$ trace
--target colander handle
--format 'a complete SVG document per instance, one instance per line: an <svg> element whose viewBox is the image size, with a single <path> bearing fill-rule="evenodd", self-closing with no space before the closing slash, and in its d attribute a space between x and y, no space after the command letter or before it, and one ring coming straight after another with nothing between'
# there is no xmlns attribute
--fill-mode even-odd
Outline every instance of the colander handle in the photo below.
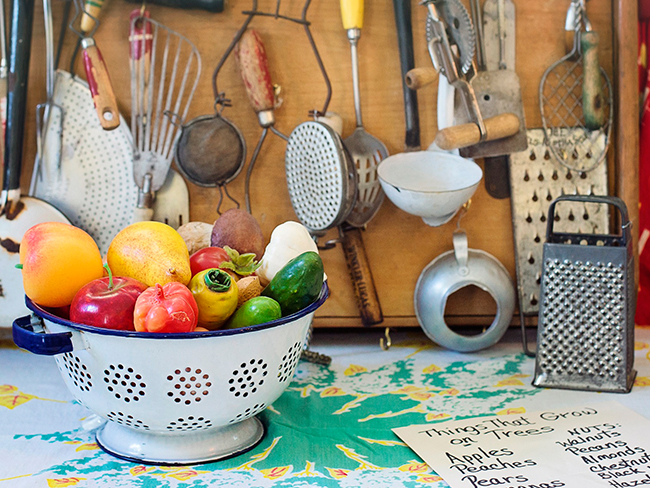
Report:
<svg viewBox="0 0 650 488"><path fill-rule="evenodd" d="M51 356L68 352L73 351L72 332L47 333L43 332L37 332L34 327L39 328L40 320L39 318L37 323L33 321L33 316L25 316L16 319L13 323L12 332L14 341L17 346L27 350L35 354Z"/></svg>
<svg viewBox="0 0 650 488"><path fill-rule="evenodd" d="M622 244L626 245L631 242L632 238L631 229L631 224L626 204L623 200L618 197L610 196L588 195L562 195L554 200L549 207L548 214L546 240L550 242L555 234L553 229L555 220L555 210L556 204L564 201L586 203L593 203L610 205L616 207L619 211L621 215L621 232Z"/></svg>

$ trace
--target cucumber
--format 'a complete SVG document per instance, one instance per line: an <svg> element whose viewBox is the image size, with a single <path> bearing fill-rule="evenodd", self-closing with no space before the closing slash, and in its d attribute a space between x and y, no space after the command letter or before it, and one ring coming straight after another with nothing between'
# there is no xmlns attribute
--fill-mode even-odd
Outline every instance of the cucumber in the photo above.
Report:
<svg viewBox="0 0 650 488"><path fill-rule="evenodd" d="M323 285L324 273L323 263L318 253L311 251L307 251L290 260L285 266L278 271L271 281L264 289L260 295L275 299L280 305L283 317L290 315L304 308L315 301L320 294Z"/></svg>
<svg viewBox="0 0 650 488"><path fill-rule="evenodd" d="M281 308L277 301L271 298L263 296L259 296L250 299L243 303L231 317L223 328L231 329L245 327L259 324L275 320L281 317Z"/></svg>

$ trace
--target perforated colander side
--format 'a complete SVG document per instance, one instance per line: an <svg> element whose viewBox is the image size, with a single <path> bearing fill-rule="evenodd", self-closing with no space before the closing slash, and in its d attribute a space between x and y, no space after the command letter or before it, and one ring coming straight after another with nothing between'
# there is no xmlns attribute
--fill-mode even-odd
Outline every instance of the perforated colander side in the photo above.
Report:
<svg viewBox="0 0 650 488"><path fill-rule="evenodd" d="M198 416L188 415L190 416L178 418L176 421L171 421L166 427L168 431L192 431L206 429L211 428L213 425L211 420L206 418L202 416Z"/></svg>
<svg viewBox="0 0 650 488"><path fill-rule="evenodd" d="M191 405L199 402L209 394L213 385L209 374L204 371L200 368L194 368L187 366L186 367L178 368L166 376L168 383L167 397L171 399L178 404Z"/></svg>
<svg viewBox="0 0 650 488"><path fill-rule="evenodd" d="M127 403L132 401L137 402L145 396L147 390L147 386L141 374L136 371L133 367L120 363L116 364L111 364L103 371L104 375L103 379L107 389L114 397Z"/></svg>
<svg viewBox="0 0 650 488"><path fill-rule="evenodd" d="M131 415L124 413L120 411L116 412L112 411L105 416L110 420L122 425L124 425L136 429L146 430L150 430L150 427L141 420L137 419Z"/></svg>
<svg viewBox="0 0 650 488"><path fill-rule="evenodd" d="M297 126L290 135L285 156L285 165L287 184L292 205L299 220L311 231L323 231L337 225L347 217L353 206L356 188L356 171L346 157L342 144L333 130L320 122L306 122Z"/></svg>
<svg viewBox="0 0 650 488"><path fill-rule="evenodd" d="M228 382L228 389L236 398L245 398L253 394L257 393L258 389L265 383L268 372L268 364L264 359L258 358L253 358L246 362L242 362L237 368L233 370Z"/></svg>
<svg viewBox="0 0 650 488"><path fill-rule="evenodd" d="M258 403L251 407L247 408L242 412L236 415L236 417L229 421L230 424L242 421L254 416L266 408L266 403Z"/></svg>
<svg viewBox="0 0 650 488"><path fill-rule="evenodd" d="M89 392L93 386L92 377L85 364L83 364L79 357L69 352L63 354L62 359L63 364L70 378L76 387L83 391Z"/></svg>
<svg viewBox="0 0 650 488"><path fill-rule="evenodd" d="M302 350L302 342L297 342L290 347L283 357L277 373L279 383L287 382L291 377L299 361Z"/></svg>

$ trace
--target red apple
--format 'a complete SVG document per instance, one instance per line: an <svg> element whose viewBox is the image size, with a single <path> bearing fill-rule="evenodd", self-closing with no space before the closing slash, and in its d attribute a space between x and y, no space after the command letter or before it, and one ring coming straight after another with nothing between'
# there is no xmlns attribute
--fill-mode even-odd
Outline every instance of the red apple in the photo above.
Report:
<svg viewBox="0 0 650 488"><path fill-rule="evenodd" d="M103 328L135 331L133 316L136 300L147 287L144 283L129 277L113 277L109 269L109 276L93 280L81 288L75 296L70 307L70 320L77 323Z"/></svg>

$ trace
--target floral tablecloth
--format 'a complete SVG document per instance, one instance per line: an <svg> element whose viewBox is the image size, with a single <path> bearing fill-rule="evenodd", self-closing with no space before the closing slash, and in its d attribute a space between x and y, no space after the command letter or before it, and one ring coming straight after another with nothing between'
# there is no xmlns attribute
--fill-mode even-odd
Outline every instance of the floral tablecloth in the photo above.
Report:
<svg viewBox="0 0 650 488"><path fill-rule="evenodd" d="M317 330L311 348L334 358L329 367L301 361L289 387L276 402L259 415L267 431L260 445L236 458L202 465L166 467L129 463L106 454L95 442L94 432L81 427L91 412L73 401L52 358L34 355L5 342L0 349L0 487L243 487L447 487L446 483L390 431L395 427L462 417L531 411L615 400L650 419L650 328L636 328L635 368L639 372L631 394L613 394L532 388L531 383L535 360L523 355L518 331L512 329L497 346L472 354L453 353L436 346L418 331L393 331L393 346L386 352L379 347L382 330L324 332Z"/></svg>

